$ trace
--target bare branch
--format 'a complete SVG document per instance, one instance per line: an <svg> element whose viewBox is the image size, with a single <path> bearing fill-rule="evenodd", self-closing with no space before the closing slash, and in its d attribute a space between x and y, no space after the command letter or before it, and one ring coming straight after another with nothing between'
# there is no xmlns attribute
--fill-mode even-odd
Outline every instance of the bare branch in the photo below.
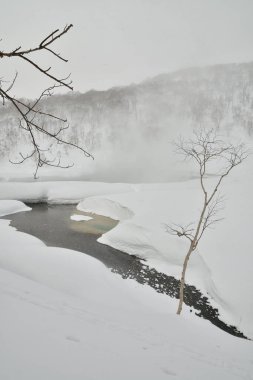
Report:
<svg viewBox="0 0 253 380"><path fill-rule="evenodd" d="M39 43L36 47L25 50L21 50L21 46L15 49L10 52L6 52L0 51L0 58L6 57L11 58L15 57L24 60L44 75L48 77L54 81L72 90L71 82L68 82L63 79L59 79L56 75L50 74L49 72L51 68L45 69L41 68L38 64L31 59L27 57L38 51L43 51L43 50L47 51L51 53L59 59L67 63L67 60L61 57L59 53L57 53L52 49L48 47L53 44L56 40L60 38L70 30L74 26L71 24L65 27L62 31L56 30L51 33Z"/></svg>
<svg viewBox="0 0 253 380"><path fill-rule="evenodd" d="M48 35L35 47L23 50L20 46L9 52L0 51L0 58L18 58L25 61L43 74L51 79L54 83L53 85L44 90L36 100L31 102L18 99L10 94L17 78L17 73L8 87L4 88L4 81L0 79L0 96L4 105L7 100L15 109L20 116L19 121L19 127L29 135L31 147L31 151L25 154L19 152L20 159L16 161L9 161L15 164L20 164L29 159L35 158L36 163L36 167L33 178L37 178L38 169L44 165L65 168L73 167L73 164L62 165L60 158L49 159L46 155L49 149L42 149L39 143L39 136L43 134L57 144L64 144L80 150L85 156L93 158L94 157L82 147L63 138L62 132L69 127L66 119L45 111L40 108L40 103L43 98L51 96L56 88L62 87L66 87L72 90L70 75L65 78L60 78L50 72L51 67L44 69L31 58L34 53L40 51L46 51L65 62L68 61L64 58L52 48L53 43L69 31L74 26L70 23L61 32L58 28ZM56 129L49 130L39 121L39 117L42 117L55 120L60 124Z"/></svg>
<svg viewBox="0 0 253 380"><path fill-rule="evenodd" d="M197 246L204 233L206 229L211 227L211 226L224 219L217 216L224 208L223 206L224 202L224 196L220 195L219 195L215 197L217 198L213 198L212 202L207 206L206 212L203 218L202 222L202 226L198 238L197 236L196 246Z"/></svg>
<svg viewBox="0 0 253 380"><path fill-rule="evenodd" d="M176 224L171 225L165 224L166 231L170 234L176 236L180 237L184 237L192 242L192 241L194 237L193 235L194 229L189 227L193 224L191 223L186 226L184 226Z"/></svg>
<svg viewBox="0 0 253 380"><path fill-rule="evenodd" d="M207 130L201 130L194 132L194 137L187 141L182 138L175 144L178 153L182 154L185 160L193 160L197 165L203 198L201 212L194 228L185 227L181 225L166 226L167 232L173 235L187 238L190 242L189 248L184 260L180 283L180 297L177 314L181 313L184 295L184 290L185 276L188 263L190 257L197 247L207 228L210 228L222 219L218 215L223 207L223 196L216 195L224 179L229 175L233 168L241 164L247 157L249 153L244 144L235 145L225 142L222 138L218 136L215 129ZM212 189L206 180L210 174L214 174L216 181ZM215 173L211 172L215 169Z"/></svg>

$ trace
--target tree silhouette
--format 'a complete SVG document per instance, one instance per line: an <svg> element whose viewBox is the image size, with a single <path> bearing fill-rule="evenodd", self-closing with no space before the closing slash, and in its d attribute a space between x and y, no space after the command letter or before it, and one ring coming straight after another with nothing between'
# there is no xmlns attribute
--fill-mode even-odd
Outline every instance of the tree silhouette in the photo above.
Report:
<svg viewBox="0 0 253 380"><path fill-rule="evenodd" d="M179 299L177 314L181 314L184 298L185 277L188 263L191 255L196 249L200 241L207 229L222 219L218 215L223 203L223 198L218 192L224 179L230 174L231 170L242 163L246 159L248 152L243 144L234 145L226 142L218 136L215 129L209 130L201 130L195 133L193 139L187 140L181 139L176 144L178 154L182 154L185 159L193 160L197 166L199 174L199 179L203 197L199 218L195 223L191 223L187 225L178 224L170 225L166 225L167 231L171 234L188 240L189 244L188 251L184 259L180 282ZM212 174L217 179L212 188L207 183L207 179L210 172L210 167L212 167Z"/></svg>
<svg viewBox="0 0 253 380"><path fill-rule="evenodd" d="M43 135L47 136L53 143L68 145L80 150L86 157L92 157L83 147L64 139L63 133L69 126L66 119L56 115L46 112L40 108L40 103L42 99L51 96L56 88L63 87L73 90L72 83L70 79L70 75L64 78L60 78L51 71L51 67L44 68L34 60L34 53L38 53L49 52L58 59L64 62L69 62L55 51L53 46L56 41L64 36L73 26L71 23L61 30L57 29L48 35L39 43L33 47L28 49L24 49L20 46L8 52L0 51L0 59L9 58L16 58L27 63L32 68L38 71L44 76L52 80L52 85L44 90L36 100L30 101L22 100L15 97L12 93L18 74L16 74L9 85L4 79L0 78L0 95L3 105L10 103L17 112L19 116L18 120L19 126L29 137L30 147L30 151L26 153L19 152L19 161L9 161L15 164L21 164L25 161L31 159L35 159L36 165L33 178L37 178L38 171L43 165L64 168L68 168L74 165L72 164L63 165L61 162L61 157L52 157L49 153L49 149L41 146L39 142L39 137ZM44 117L58 122L58 128L45 127L42 121Z"/></svg>

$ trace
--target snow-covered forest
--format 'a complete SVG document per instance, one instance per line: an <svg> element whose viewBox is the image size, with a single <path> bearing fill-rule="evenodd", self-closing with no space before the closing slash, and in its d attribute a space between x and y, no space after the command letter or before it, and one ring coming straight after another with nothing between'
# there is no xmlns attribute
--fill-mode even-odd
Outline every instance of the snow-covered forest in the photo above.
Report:
<svg viewBox="0 0 253 380"><path fill-rule="evenodd" d="M43 134L41 144L62 156L65 162L76 162L72 172L74 176L83 176L88 179L98 180L163 182L177 175L173 169L174 160L171 156L172 147L171 142L180 134L190 134L193 128L216 128L227 134L243 135L251 139L253 132L252 116L253 110L253 63L231 64L181 70L173 73L163 74L129 86L112 88L106 91L98 91L92 90L84 94L78 93L53 96L41 102L40 109L67 119L70 127L61 133L68 141L82 145L96 157L95 161L85 160L68 146L52 145L52 141ZM1 129L1 164L3 168L9 159L16 161L20 151L24 154L30 154L29 135L19 128L17 113L12 108L5 105L1 107L0 119ZM53 122L44 118L42 123L45 128L58 128L59 121ZM18 172L25 169L8 165L8 175L13 171ZM144 170L147 165L151 167L150 171ZM169 164L173 159L173 164Z"/></svg>

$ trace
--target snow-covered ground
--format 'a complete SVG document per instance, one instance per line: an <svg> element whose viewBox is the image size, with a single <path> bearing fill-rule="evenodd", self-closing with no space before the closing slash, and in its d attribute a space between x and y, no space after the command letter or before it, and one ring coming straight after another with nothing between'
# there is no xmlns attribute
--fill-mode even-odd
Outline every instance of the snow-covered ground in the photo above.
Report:
<svg viewBox="0 0 253 380"><path fill-rule="evenodd" d="M0 315L1 357L0 378L13 380L20 379L105 379L161 379L171 377L182 379L253 379L253 342L232 337L205 321L189 313L189 309L184 305L182 317L175 316L177 302L131 280L124 280L113 274L96 260L74 251L47 247L38 239L17 231L5 220L0 220L0 293L2 308ZM76 209L112 217L120 221L116 227L102 236L99 241L131 254L147 259L148 264L168 274L179 277L188 243L167 233L164 224L194 222L199 214L201 194L198 179L158 184L120 184L89 182L0 182L0 216L30 210L21 201L46 201L50 203L79 203ZM195 285L212 298L212 303L218 308L224 321L237 327L247 336L253 338L253 322L252 241L253 177L252 170L253 158L249 158L241 167L236 168L224 183L223 189L226 199L221 215L225 217L214 229L206 232L197 251L192 255L187 276L187 282ZM214 178L209 178L209 185L213 186Z"/></svg>
<svg viewBox="0 0 253 380"><path fill-rule="evenodd" d="M158 294L151 288L137 284L132 280L124 280L113 274L95 259L77 252L64 249L47 247L37 239L12 228L7 220L0 220L1 231L0 238L1 249L0 258L0 296L1 300L0 327L1 342L0 354L1 358L0 377L7 380L82 379L164 379L175 377L179 379L253 379L252 342L233 337L220 330L204 320L194 317L185 307L183 316L179 317L175 315L176 301L164 295ZM5 203L0 202L0 208L5 207L5 213L20 211L20 204L9 203L9 210Z"/></svg>
<svg viewBox="0 0 253 380"><path fill-rule="evenodd" d="M24 202L42 202L63 204L72 203L77 203L87 197L97 195L111 194L131 191L133 185L126 184L90 182L62 181L49 182L45 181L40 182L34 181L29 182L0 182L0 199L10 200L17 199Z"/></svg>
<svg viewBox="0 0 253 380"><path fill-rule="evenodd" d="M248 336L253 337L253 293L252 270L253 265L252 244L253 177L251 170L253 164L252 156L239 168L235 169L233 174L227 178L223 185L222 191L225 195L224 208L219 215L225 218L215 225L213 229L207 230L200 243L197 251L191 256L187 277L187 283L193 284L213 298L213 304L218 307L222 317L228 324L234 324ZM121 221L115 228L102 236L98 241L120 250L146 259L150 265L165 273L179 278L183 260L188 248L188 241L172 236L166 232L165 223L187 224L196 221L199 215L202 204L202 195L198 179L192 181L136 186L132 192L111 195L90 197L81 202L78 206L79 210L106 215ZM209 178L209 186L213 188L216 178Z"/></svg>

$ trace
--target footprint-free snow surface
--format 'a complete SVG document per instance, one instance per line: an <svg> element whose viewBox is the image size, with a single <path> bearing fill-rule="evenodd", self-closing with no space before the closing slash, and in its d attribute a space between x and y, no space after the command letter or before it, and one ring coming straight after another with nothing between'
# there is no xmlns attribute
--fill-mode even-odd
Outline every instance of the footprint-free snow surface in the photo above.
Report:
<svg viewBox="0 0 253 380"><path fill-rule="evenodd" d="M135 256L124 253L109 246L97 243L97 239L104 233L116 226L117 222L110 218L93 214L91 216L77 211L74 205L48 205L44 203L28 204L32 211L28 213L17 213L14 215L4 217L11 220L10 225L17 228L20 231L28 233L39 238L49 246L66 248L82 252L96 258L103 263L115 273L120 274L124 279L128 278L133 279L142 284L147 284L156 290L156 292L166 294L171 297L178 299L179 281L172 276L167 275L149 267L144 261ZM222 329L227 332L238 337L246 337L234 326L228 325L219 318L219 313L218 309L211 306L207 297L202 295L200 291L193 286L186 285L185 294L185 303L192 308L190 311L201 317L203 317Z"/></svg>
<svg viewBox="0 0 253 380"><path fill-rule="evenodd" d="M126 269L134 269L129 261L124 270L125 279L113 273L95 258L81 252L55 247L48 247L40 240L26 233L20 232L9 225L11 220L22 215L24 225L29 215L33 217L34 211L15 201L8 204L0 201L3 205L3 214L18 212L0 220L0 300L1 304L0 323L1 344L0 349L1 364L0 369L0 378L11 380L42 380L46 379L61 380L105 379L116 380L142 379L146 380L176 378L180 380L212 379L233 380L253 379L252 342L232 336L214 326L206 320L197 317L185 305L183 314L179 317L175 314L177 300L156 291L150 286L144 286L129 278ZM56 226L62 225L62 239L68 240L64 224L74 223L80 228L82 223L90 223L94 220L76 222L70 219L73 209L69 206L53 220ZM48 227L47 216L59 208L48 208L44 205L38 205L45 215L38 215L40 230L48 234L48 241L53 245L55 230ZM125 254L125 259L136 264L138 272L143 272L141 283L154 276L153 285L162 288L162 280L157 281L156 272L142 266L138 260ZM102 222L100 217L98 228L100 232L108 230L108 224L115 225L115 221L108 219ZM111 252L120 253L107 247L107 254L97 253L110 262L115 262ZM96 240L93 224L89 234ZM29 234L36 227L34 222L30 224ZM120 258L113 270L119 271ZM88 254L90 244L86 244Z"/></svg>

